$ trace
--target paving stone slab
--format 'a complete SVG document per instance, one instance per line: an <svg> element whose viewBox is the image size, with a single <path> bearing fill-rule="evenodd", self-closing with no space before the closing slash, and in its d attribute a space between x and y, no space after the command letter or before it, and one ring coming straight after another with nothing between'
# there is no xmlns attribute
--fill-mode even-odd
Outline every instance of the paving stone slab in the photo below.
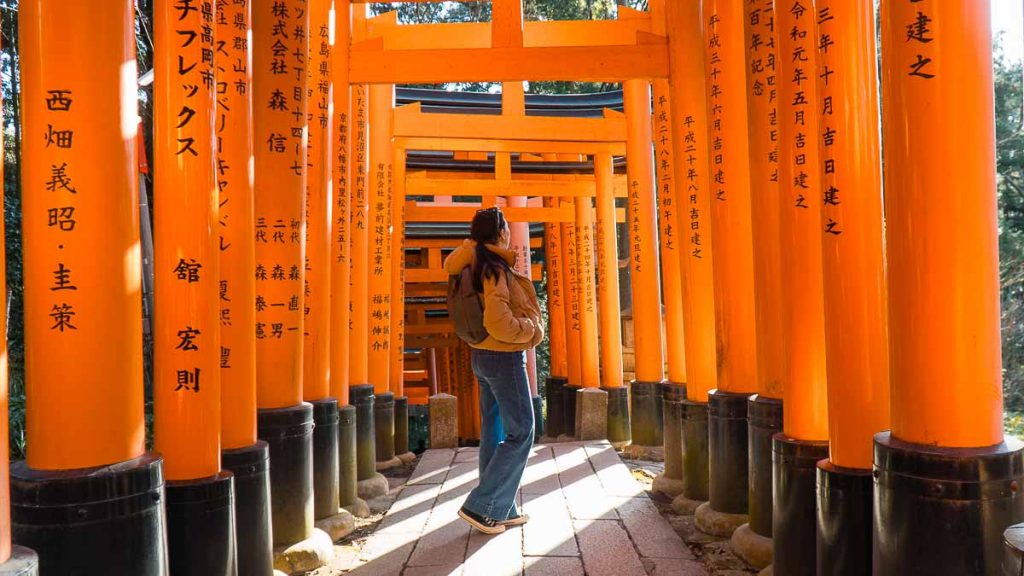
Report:
<svg viewBox="0 0 1024 576"><path fill-rule="evenodd" d="M423 530L434 506L435 501L441 489L440 485L427 485L408 486L400 493L398 498L388 511L376 529L374 535L408 533L419 535Z"/></svg>
<svg viewBox="0 0 1024 576"><path fill-rule="evenodd" d="M694 560L676 559L659 559L645 558L641 560L647 569L650 576L709 576L707 569L699 562Z"/></svg>
<svg viewBox="0 0 1024 576"><path fill-rule="evenodd" d="M452 449L438 449L436 450L429 450L423 454L415 470L407 482L408 485L425 484L441 484L447 476L448 471L456 454Z"/></svg>
<svg viewBox="0 0 1024 576"><path fill-rule="evenodd" d="M412 566L408 567L402 572L402 576L463 576L463 567L461 564L454 566Z"/></svg>
<svg viewBox="0 0 1024 576"><path fill-rule="evenodd" d="M415 540L403 542L403 538L398 537L388 538L377 538L376 534L367 541L360 555L361 564L348 574L352 576L399 576L403 569L415 545Z"/></svg>
<svg viewBox="0 0 1024 576"><path fill-rule="evenodd" d="M647 497L627 499L617 510L640 555L647 558L668 558L693 560L694 556L670 525L665 521L656 507Z"/></svg>
<svg viewBox="0 0 1024 576"><path fill-rule="evenodd" d="M519 527L511 528L500 534L491 536L483 534L474 530L470 536L464 567L464 573L468 575L509 576L520 576L523 571L522 540L522 532Z"/></svg>
<svg viewBox="0 0 1024 576"><path fill-rule="evenodd" d="M409 562L409 566L442 566L454 564L461 565L464 560L471 530L470 526L457 515L461 502L456 500L436 504Z"/></svg>
<svg viewBox="0 0 1024 576"><path fill-rule="evenodd" d="M585 574L581 559L576 557L552 557L545 556L541 557L525 557L525 576L584 576Z"/></svg>
<svg viewBox="0 0 1024 576"><path fill-rule="evenodd" d="M553 453L550 447L544 446L539 449L530 457L521 485L522 493L543 494L561 490L557 466L555 462Z"/></svg>
<svg viewBox="0 0 1024 576"><path fill-rule="evenodd" d="M574 525L582 556L584 567L588 576L648 576L646 571L626 532L617 521L596 520L592 521L584 521L576 520Z"/></svg>
<svg viewBox="0 0 1024 576"><path fill-rule="evenodd" d="M585 450L589 460L595 470L597 476L608 495L624 497L632 497L644 494L644 488L633 476L610 445L586 445Z"/></svg>
<svg viewBox="0 0 1024 576"><path fill-rule="evenodd" d="M530 516L530 521L522 527L524 539L523 554L529 556L578 556L579 553L572 522L565 499L560 491L541 495L523 494L523 511Z"/></svg>

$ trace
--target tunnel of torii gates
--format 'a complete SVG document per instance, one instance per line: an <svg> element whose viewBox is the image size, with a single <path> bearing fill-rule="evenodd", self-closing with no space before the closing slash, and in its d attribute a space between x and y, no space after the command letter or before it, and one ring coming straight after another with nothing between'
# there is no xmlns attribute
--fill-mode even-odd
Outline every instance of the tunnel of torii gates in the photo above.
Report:
<svg viewBox="0 0 1024 576"><path fill-rule="evenodd" d="M478 434L477 393L467 355L445 314L443 257L466 236L467 223L480 206L504 206L521 272L546 281L551 361L544 400L538 396L535 359L529 365L539 433L547 438L605 439L666 463L656 485L707 532L729 537L744 559L782 574L1001 574L1004 529L1024 518L1022 445L1003 436L990 17L989 0L882 0L880 94L873 2L855 0L651 0L649 13L619 7L616 21L524 22L520 0L492 0L492 23L399 25L394 12L370 18L365 3L345 0L156 0L152 85L154 218L141 216L133 1L22 0L19 9L23 116L23 225L27 459L0 473L0 573L270 575L273 548L307 539L315 524L388 489L379 470L409 459L408 406L430 404L432 446L451 446ZM142 293L152 289L155 443L146 451L144 417ZM548 80L621 82L622 93L558 97L524 96L523 82ZM395 85L500 81L501 96L399 89Z"/></svg>

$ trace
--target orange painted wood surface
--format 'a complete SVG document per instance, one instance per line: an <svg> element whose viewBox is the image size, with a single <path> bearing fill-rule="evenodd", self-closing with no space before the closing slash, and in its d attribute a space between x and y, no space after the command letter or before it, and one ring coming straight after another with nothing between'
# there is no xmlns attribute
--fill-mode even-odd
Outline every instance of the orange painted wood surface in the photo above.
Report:
<svg viewBox="0 0 1024 576"><path fill-rule="evenodd" d="M819 0L818 32L819 137L821 142L822 202L823 274L830 445L830 459L835 465L869 470L872 466L872 441L875 433L889 428L889 356L886 309L886 284L883 247L883 226L874 9L871 5L855 0ZM823 36L832 41L822 43Z"/></svg>
<svg viewBox="0 0 1024 576"><path fill-rule="evenodd" d="M998 444L1003 440L1000 322L1000 290L993 98L991 15L990 0L928 0L914 4L888 1L882 3L883 98L886 178L885 208L889 279L889 312L893 435L906 442L951 447L977 447Z"/></svg>
<svg viewBox="0 0 1024 576"><path fill-rule="evenodd" d="M52 0L32 0L21 4L18 12L22 66L22 142L24 301L27 461L31 468L45 470L82 468L111 464L141 456L145 447L141 304L141 257L138 208L136 71L133 3L126 0L99 3L69 3Z"/></svg>

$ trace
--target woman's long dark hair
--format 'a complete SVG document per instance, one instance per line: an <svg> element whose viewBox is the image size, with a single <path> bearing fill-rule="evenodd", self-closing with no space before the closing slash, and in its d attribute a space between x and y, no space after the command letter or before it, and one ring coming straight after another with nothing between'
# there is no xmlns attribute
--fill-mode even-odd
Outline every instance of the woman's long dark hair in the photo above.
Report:
<svg viewBox="0 0 1024 576"><path fill-rule="evenodd" d="M478 292L483 292L483 280L491 278L498 282L503 273L507 273L509 267L507 262L500 256L487 248L487 244L498 244L502 232L506 227L506 220L499 208L495 207L477 211L472 221L470 231L471 239L476 242L475 260L472 272L474 289Z"/></svg>

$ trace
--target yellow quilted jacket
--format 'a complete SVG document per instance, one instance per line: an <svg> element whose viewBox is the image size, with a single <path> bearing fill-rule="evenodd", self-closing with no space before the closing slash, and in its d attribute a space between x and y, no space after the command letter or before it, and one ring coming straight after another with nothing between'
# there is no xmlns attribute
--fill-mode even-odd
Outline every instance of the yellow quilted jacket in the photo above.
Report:
<svg viewBox="0 0 1024 576"><path fill-rule="evenodd" d="M489 278L483 281L484 326L489 335L485 340L475 345L475 348L494 351L519 351L531 349L538 345L544 337L544 328L541 317L541 313L534 286L530 279L512 270L508 273L512 276L508 281L503 277L496 280ZM467 240L445 259L444 266L450 275L460 274L465 267L472 265L475 260L475 242ZM487 248L500 256L514 269L516 253L488 243Z"/></svg>

